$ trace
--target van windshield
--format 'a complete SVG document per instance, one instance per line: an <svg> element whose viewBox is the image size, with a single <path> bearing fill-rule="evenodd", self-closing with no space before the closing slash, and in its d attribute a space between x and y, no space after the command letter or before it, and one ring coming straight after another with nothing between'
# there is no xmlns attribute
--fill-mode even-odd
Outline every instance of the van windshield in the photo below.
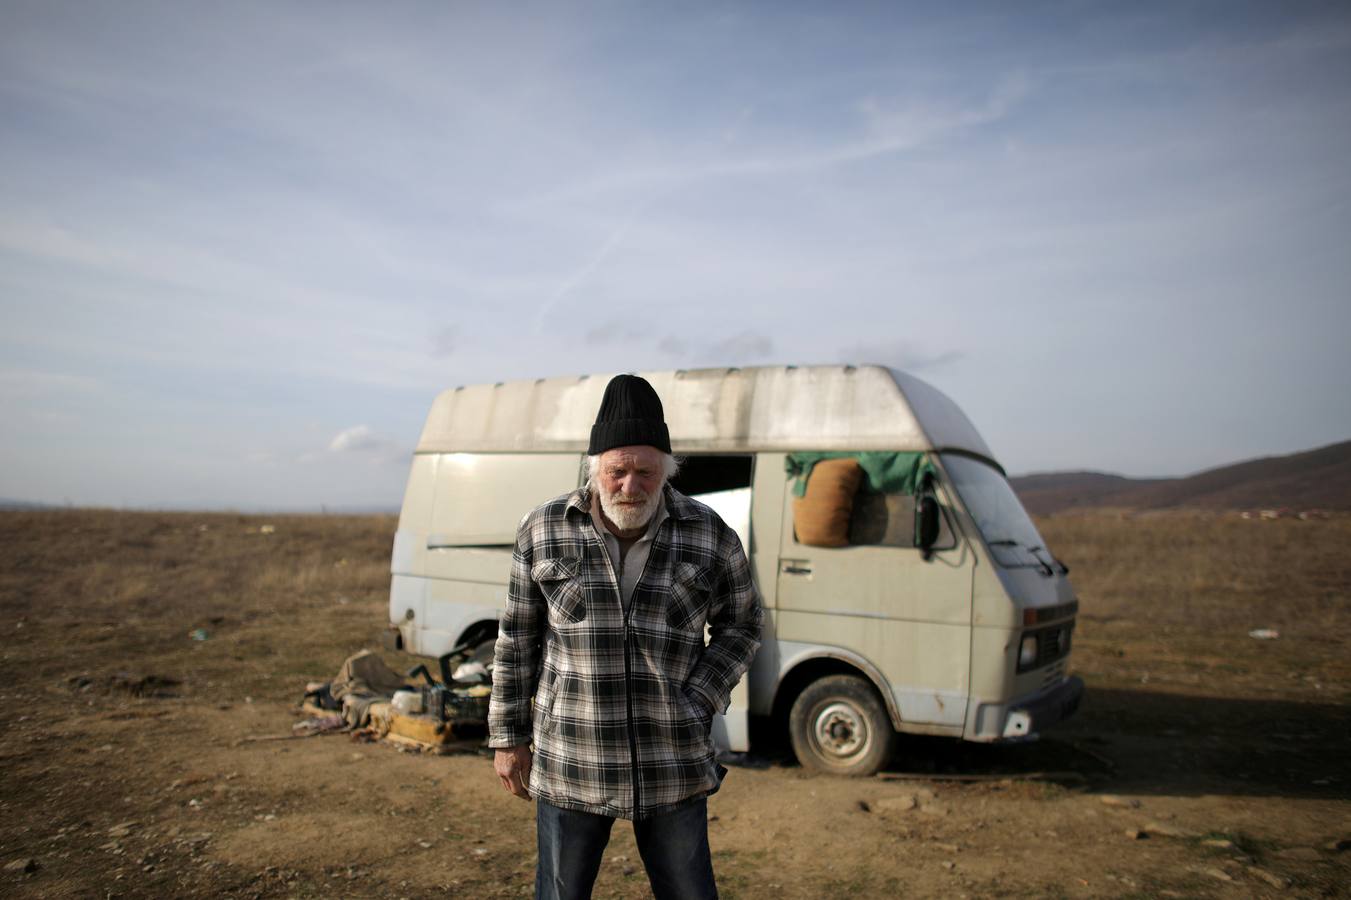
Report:
<svg viewBox="0 0 1351 900"><path fill-rule="evenodd" d="M975 521L996 562L1005 567L1046 567L1048 556L1039 533L1006 479L992 466L964 456L944 453L941 459L956 489Z"/></svg>

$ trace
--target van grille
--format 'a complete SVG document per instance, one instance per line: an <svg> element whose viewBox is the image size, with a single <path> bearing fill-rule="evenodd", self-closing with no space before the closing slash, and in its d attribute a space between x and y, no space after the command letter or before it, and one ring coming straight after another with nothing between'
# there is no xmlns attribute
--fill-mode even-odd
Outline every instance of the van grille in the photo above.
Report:
<svg viewBox="0 0 1351 900"><path fill-rule="evenodd" d="M1045 667L1059 660L1063 660L1069 655L1075 621L1071 620L1058 625L1023 632L1022 638L1036 636L1036 656L1026 664L1019 664L1018 672L1026 672Z"/></svg>
<svg viewBox="0 0 1351 900"><path fill-rule="evenodd" d="M1062 659L1057 662L1048 668L1044 674L1042 682L1042 689L1049 688L1057 684L1063 679L1066 669L1066 660Z"/></svg>

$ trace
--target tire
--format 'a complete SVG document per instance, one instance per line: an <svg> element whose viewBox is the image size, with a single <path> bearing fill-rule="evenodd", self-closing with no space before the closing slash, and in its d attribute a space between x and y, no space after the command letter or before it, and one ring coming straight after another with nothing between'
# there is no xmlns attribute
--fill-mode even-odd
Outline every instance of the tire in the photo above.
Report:
<svg viewBox="0 0 1351 900"><path fill-rule="evenodd" d="M888 761L894 744L895 734L886 710L872 685L861 678L849 675L831 675L812 682L796 698L789 715L789 731L794 753L803 767L822 773L854 777L872 776Z"/></svg>

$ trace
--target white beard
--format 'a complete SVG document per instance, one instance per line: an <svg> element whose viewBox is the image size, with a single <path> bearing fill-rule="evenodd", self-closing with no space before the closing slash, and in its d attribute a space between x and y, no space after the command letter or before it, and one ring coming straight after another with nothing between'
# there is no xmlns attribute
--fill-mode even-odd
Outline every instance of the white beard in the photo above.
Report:
<svg viewBox="0 0 1351 900"><path fill-rule="evenodd" d="M606 518L622 532L631 532L640 529L648 524L661 501L662 493L660 489L649 495L628 495L620 493L608 494L597 485L597 491L601 508ZM641 503L623 502L619 501L642 501Z"/></svg>

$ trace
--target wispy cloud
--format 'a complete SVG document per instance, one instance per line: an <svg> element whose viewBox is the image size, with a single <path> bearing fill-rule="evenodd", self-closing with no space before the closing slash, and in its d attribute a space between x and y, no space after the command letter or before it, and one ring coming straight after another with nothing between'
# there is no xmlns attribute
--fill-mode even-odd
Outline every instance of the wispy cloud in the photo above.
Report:
<svg viewBox="0 0 1351 900"><path fill-rule="evenodd" d="M1009 116L1031 94L1033 83L1030 75L1020 72L1001 77L979 104L940 103L930 99L890 98L872 94L852 102L851 134L813 135L804 149L794 152L763 148L758 151L738 143L722 143L718 158L625 168L557 187L527 200L528 207L559 203L574 203L599 196L672 191L690 183L719 179L776 177L798 175L916 150L968 129L994 123Z"/></svg>
<svg viewBox="0 0 1351 900"><path fill-rule="evenodd" d="M937 105L924 98L890 98L869 96L857 102L856 107L872 137L844 145L822 156L820 164L837 164L913 149L936 142L956 133L1001 121L1009 116L1020 105L1029 100L1033 85L1030 76L1022 71L1003 76L982 102L974 105L960 104Z"/></svg>
<svg viewBox="0 0 1351 900"><path fill-rule="evenodd" d="M542 209L561 217L575 214L575 208L605 198L633 204L605 234L591 254L539 305L534 317L534 334L541 334L552 311L586 284L623 245L642 220L665 199L695 184L725 180L793 177L915 150L966 130L1002 120L1031 93L1031 80L1026 74L1018 73L1002 78L989 92L984 101L975 105L889 100L870 95L853 103L852 135L813 140L799 152L742 150L738 142L724 140L719 143L719 157L691 162L682 161L624 169L547 190L541 194L505 205L511 212L538 215ZM746 113L742 109L733 130L742 124Z"/></svg>
<svg viewBox="0 0 1351 900"><path fill-rule="evenodd" d="M367 425L358 425L346 429L338 433L329 444L329 450L336 453L353 452L364 452L379 448L386 442L382 439L376 436Z"/></svg>
<svg viewBox="0 0 1351 900"><path fill-rule="evenodd" d="M334 436L328 445L328 453L364 458L381 463L406 463L409 453L405 446L383 435L377 433L367 425L361 424L344 429Z"/></svg>
<svg viewBox="0 0 1351 900"><path fill-rule="evenodd" d="M745 365L764 361L774 353L774 342L768 334L751 331L742 331L723 337L711 335L702 340L683 336L669 335L657 341L656 350L685 364L695 363L717 365Z"/></svg>
<svg viewBox="0 0 1351 900"><path fill-rule="evenodd" d="M583 338L584 343L591 346L601 346L609 344L632 344L648 341L648 336L643 330L636 327L612 322L607 322L600 325L594 326L585 331Z"/></svg>
<svg viewBox="0 0 1351 900"><path fill-rule="evenodd" d="M432 335L431 344L431 356L436 359L446 359L453 355L459 343L461 336L461 328L456 325L449 325L439 329Z"/></svg>
<svg viewBox="0 0 1351 900"><path fill-rule="evenodd" d="M642 206L627 215L605 238L596 251L551 294L540 306L535 314L533 331L537 335L542 333L547 319L556 306L574 292L603 265L608 257L621 245L625 238L635 226L642 211Z"/></svg>

